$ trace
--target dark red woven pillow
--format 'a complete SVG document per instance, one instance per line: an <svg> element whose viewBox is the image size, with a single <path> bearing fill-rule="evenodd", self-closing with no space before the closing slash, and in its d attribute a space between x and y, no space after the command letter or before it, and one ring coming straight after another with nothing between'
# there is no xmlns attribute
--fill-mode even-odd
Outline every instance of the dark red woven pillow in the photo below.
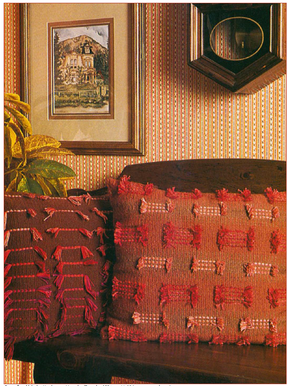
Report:
<svg viewBox="0 0 288 386"><path fill-rule="evenodd" d="M14 342L32 338L39 341L62 334L80 334L96 329L104 311L103 306L102 291L107 279L106 249L109 245L109 231L107 231L108 218L111 218L111 209L107 196L92 197L88 195L77 197L57 198L28 194L18 195L5 195L5 296L5 357L12 358Z"/></svg>
<svg viewBox="0 0 288 386"><path fill-rule="evenodd" d="M224 189L212 194L202 194L198 189L185 193L180 193L171 188L166 191L158 190L150 184L144 185L131 182L126 176L117 181L112 180L110 184L115 230L116 263L114 267L112 293L112 301L107 314L108 327L103 330L103 335L111 339L125 339L139 342L147 340L193 342L203 341L216 344L233 343L240 345L254 343L276 346L285 343L286 319L286 235L286 194L269 189L261 194L252 194L246 189L233 194Z"/></svg>

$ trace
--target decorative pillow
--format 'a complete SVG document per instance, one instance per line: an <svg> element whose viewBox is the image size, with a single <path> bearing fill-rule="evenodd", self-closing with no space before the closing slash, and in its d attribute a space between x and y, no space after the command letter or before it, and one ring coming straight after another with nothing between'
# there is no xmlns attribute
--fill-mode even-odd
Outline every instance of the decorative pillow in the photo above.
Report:
<svg viewBox="0 0 288 386"><path fill-rule="evenodd" d="M4 254L5 264L5 358L11 358L13 354L13 347L15 342L32 338L39 341L62 334L80 334L96 329L103 316L103 296L102 292L107 281L109 264L105 260L106 251L113 236L109 222L111 218L111 208L107 196L92 197L88 194L77 197L60 198L34 195L35 194L11 194L5 196L5 250Z"/></svg>
<svg viewBox="0 0 288 386"><path fill-rule="evenodd" d="M114 239L116 251L116 261L113 271L112 300L107 313L108 326L103 329L103 338L122 339L140 342L150 340L162 342L208 342L216 344L233 343L244 345L255 343L275 346L285 343L286 319L285 307L286 303L286 195L270 188L261 194L252 194L246 189L237 193L229 193L225 188L213 194L203 194L197 189L190 192L178 192L173 188L163 191L150 184L144 185L132 182L125 176L118 181L110 180L111 201L115 226Z"/></svg>

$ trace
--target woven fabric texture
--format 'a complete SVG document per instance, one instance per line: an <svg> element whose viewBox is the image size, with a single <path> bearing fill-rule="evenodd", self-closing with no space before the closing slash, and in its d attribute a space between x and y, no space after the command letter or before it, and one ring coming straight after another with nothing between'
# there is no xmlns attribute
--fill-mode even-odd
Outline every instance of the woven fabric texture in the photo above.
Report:
<svg viewBox="0 0 288 386"><path fill-rule="evenodd" d="M60 198L41 196L31 194L21 195L5 195L5 231L4 240L5 250L4 254L5 262L5 357L12 358L14 342L32 338L39 342L63 334L81 334L99 328L104 317L103 296L107 280L109 264L105 257L109 242L109 233L107 229L111 216L110 204L106 196L92 197L88 195L76 197Z"/></svg>
<svg viewBox="0 0 288 386"><path fill-rule="evenodd" d="M116 252L111 298L107 317L108 325L103 330L103 338L138 341L155 340L162 342L176 341L194 343L202 341L218 344L233 343L244 345L252 343L276 346L285 343L286 319L286 194L270 188L256 196L246 189L237 193L229 193L225 188L212 194L202 194L198 189L185 193L178 192L173 188L162 191L149 184L145 185L134 183L124 176L119 181L111 180L110 187L115 229L114 237Z"/></svg>

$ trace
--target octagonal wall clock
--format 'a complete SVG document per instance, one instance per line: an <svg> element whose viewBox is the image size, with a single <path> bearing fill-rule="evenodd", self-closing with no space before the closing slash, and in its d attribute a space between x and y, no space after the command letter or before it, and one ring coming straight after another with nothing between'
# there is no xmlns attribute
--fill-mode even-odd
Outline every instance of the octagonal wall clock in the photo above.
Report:
<svg viewBox="0 0 288 386"><path fill-rule="evenodd" d="M256 92L262 88L286 73L286 4L275 3L271 4L265 3L217 3L196 3L190 5L190 36L189 65L200 72L233 92L250 94Z"/></svg>

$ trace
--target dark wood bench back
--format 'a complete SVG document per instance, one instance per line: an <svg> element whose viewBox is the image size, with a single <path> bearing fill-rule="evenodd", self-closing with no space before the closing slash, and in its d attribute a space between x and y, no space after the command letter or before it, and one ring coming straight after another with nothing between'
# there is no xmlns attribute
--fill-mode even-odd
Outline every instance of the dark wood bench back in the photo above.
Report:
<svg viewBox="0 0 288 386"><path fill-rule="evenodd" d="M252 193L262 193L268 186L281 191L286 191L286 162L282 161L259 160L249 159L209 159L205 160L195 160L169 161L138 164L126 166L121 174L130 176L132 181L145 183L147 182L152 183L162 189L175 186L178 191L188 191L195 188L207 193L213 192L217 189L225 188L232 192L237 192L237 190L246 188L252 191Z"/></svg>

